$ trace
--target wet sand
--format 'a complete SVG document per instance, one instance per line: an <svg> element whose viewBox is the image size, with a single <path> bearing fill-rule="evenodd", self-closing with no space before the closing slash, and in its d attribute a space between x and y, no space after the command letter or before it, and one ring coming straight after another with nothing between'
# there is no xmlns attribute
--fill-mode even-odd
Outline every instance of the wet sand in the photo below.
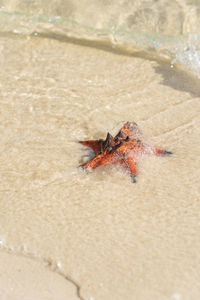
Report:
<svg viewBox="0 0 200 300"><path fill-rule="evenodd" d="M167 63L148 59L138 54L126 55L115 50L111 51L69 43L65 41L47 38L5 37L0 38L1 85L0 96L1 155L0 162L0 236L1 244L0 261L7 264L1 264L4 286L2 294L5 299L18 299L17 285L23 286L25 271L30 277L30 286L26 280L26 293L21 293L20 299L35 299L34 289L40 281L41 293L37 299L41 299L47 288L46 278L50 277L61 294L60 299L116 300L144 300L187 299L198 300L200 296L200 266L199 175L198 161L200 152L199 137L200 90L198 81L175 68L171 69ZM104 138L107 132L116 133L125 120L137 122L147 139L153 143L174 153L172 157L148 157L140 162L138 179L136 184L131 183L129 176L115 166L101 168L87 174L76 167L88 158L83 155L89 153L76 141L88 138ZM18 265L22 275L14 280L9 280L17 271ZM49 292L45 299L59 299ZM64 279L67 285L63 289Z"/></svg>
<svg viewBox="0 0 200 300"><path fill-rule="evenodd" d="M0 255L0 271L1 275L0 280L0 299L6 299L14 300L18 299L41 300L47 299L56 300L70 299L71 300L78 300L79 298L77 294L77 287L72 283L56 273L49 270L49 266L48 262L40 262L35 258L29 258L17 255L1 252Z"/></svg>

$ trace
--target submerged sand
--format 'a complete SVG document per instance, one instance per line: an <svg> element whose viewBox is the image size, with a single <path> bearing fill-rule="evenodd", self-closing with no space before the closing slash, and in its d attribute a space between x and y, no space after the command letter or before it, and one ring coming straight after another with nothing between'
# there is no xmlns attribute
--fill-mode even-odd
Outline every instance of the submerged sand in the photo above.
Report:
<svg viewBox="0 0 200 300"><path fill-rule="evenodd" d="M198 161L200 152L199 137L200 90L198 81L176 68L171 69L168 63L152 60L140 54L123 53L115 50L109 51L98 45L81 45L81 41L74 44L67 40L48 38L21 38L5 36L0 39L1 84L0 97L1 154L0 161L0 234L1 246L0 259L1 283L0 294L3 299L37 299L131 300L200 299L200 271L199 170ZM88 158L83 156L87 153L77 141L87 138L104 138L107 132L116 133L124 121L136 121L149 141L174 153L172 157L148 157L140 162L138 179L136 184L131 183L129 176L117 167L98 168L94 173L87 174L76 167ZM39 285L40 294L34 294Z"/></svg>

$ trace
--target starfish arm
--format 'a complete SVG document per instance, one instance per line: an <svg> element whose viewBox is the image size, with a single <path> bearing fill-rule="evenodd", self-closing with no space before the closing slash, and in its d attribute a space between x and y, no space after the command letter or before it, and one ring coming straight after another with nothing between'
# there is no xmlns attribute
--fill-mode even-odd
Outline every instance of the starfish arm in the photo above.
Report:
<svg viewBox="0 0 200 300"><path fill-rule="evenodd" d="M96 156L91 160L89 162L85 163L82 165L80 166L85 169L87 168L91 168L94 169L102 165L106 165L114 163L116 159L113 155L113 153L109 153L111 154L107 154L105 155L101 154Z"/></svg>
<svg viewBox="0 0 200 300"><path fill-rule="evenodd" d="M172 153L172 152L161 149L159 149L159 148L155 146L154 149L155 156L156 155L171 155Z"/></svg>
<svg viewBox="0 0 200 300"><path fill-rule="evenodd" d="M124 168L129 171L132 181L133 182L135 183L136 181L136 177L138 172L137 171L137 166L135 161L133 157L129 157L125 159L123 159L123 161L121 163Z"/></svg>
<svg viewBox="0 0 200 300"><path fill-rule="evenodd" d="M85 141L80 141L78 142L85 146L89 147L94 151L95 155L100 154L98 153L102 151L101 150L102 140L89 140Z"/></svg>

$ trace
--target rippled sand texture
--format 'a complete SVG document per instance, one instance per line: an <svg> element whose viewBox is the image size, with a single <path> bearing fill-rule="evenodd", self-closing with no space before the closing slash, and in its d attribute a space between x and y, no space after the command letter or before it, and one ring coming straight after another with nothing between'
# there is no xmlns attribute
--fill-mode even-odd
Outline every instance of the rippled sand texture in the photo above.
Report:
<svg viewBox="0 0 200 300"><path fill-rule="evenodd" d="M9 21L13 23L22 16L27 17L29 16L32 21L32 29L37 25L36 20L41 23L45 22L54 23L55 27L69 26L70 20L74 21L74 28L79 23L79 34L83 30L89 34L96 29L97 31L109 29L116 33L125 32L152 34L166 34L168 37L173 36L178 36L190 33L199 33L200 19L200 14L198 1L194 0L176 0L172 1L164 0L160 1L152 0L138 0L132 1L122 0L118 2L114 0L95 0L91 1L87 0L59 0L55 1L43 0L44 1L36 0L29 1L25 0L1 0L0 7L3 12L11 13L13 17ZM15 26L21 27L25 30L27 24L19 23ZM76 30L71 27L71 31ZM9 26L8 21L6 26ZM9 19L10 14L7 15Z"/></svg>
<svg viewBox="0 0 200 300"><path fill-rule="evenodd" d="M0 81L1 85L0 96L1 155L0 160L0 222L1 256L6 251L10 255L27 256L43 266L48 262L52 270L61 274L67 280L72 280L78 289L79 298L86 300L123 300L144 300L187 299L198 300L200 296L200 269L199 172L198 161L200 152L199 139L200 88L198 82L177 70L170 68L168 64L150 60L139 55L124 55L95 48L82 46L47 38L29 38L1 37L0 42ZM115 167L97 168L94 173L87 174L76 167L88 158L82 156L88 153L77 141L87 138L104 138L107 132L116 133L124 121L134 121L138 123L144 134L150 141L174 153L173 157L149 157L141 161L139 167L140 173L136 184L131 183L129 176L120 169ZM7 263L13 264L8 258ZM10 287L8 282L8 297Z"/></svg>

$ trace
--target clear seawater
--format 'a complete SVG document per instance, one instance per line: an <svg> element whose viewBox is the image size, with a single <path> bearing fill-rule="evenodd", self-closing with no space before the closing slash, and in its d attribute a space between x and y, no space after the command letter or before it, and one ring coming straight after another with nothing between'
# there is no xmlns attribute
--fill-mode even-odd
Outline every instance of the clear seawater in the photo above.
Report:
<svg viewBox="0 0 200 300"><path fill-rule="evenodd" d="M60 0L56 1L38 0L2 0L0 3L0 34L31 35L48 35L63 39L70 38L88 41L97 41L110 47L119 47L124 49L124 51L141 51L147 54L162 57L168 60L172 67L175 64L179 64L200 78L200 0L145 0L96 0L92 1L86 0Z"/></svg>

